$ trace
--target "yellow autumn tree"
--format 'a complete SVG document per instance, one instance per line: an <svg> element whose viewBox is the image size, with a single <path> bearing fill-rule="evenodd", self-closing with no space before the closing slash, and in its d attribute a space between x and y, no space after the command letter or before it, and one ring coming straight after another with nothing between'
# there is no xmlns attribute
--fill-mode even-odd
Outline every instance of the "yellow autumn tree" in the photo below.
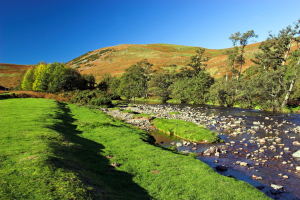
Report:
<svg viewBox="0 0 300 200"><path fill-rule="evenodd" d="M35 80L32 87L32 90L37 91L43 91L42 84L43 80L47 77L44 77L50 74L50 66L43 63L42 63L40 64L36 67L34 72Z"/></svg>
<svg viewBox="0 0 300 200"><path fill-rule="evenodd" d="M25 74L23 78L21 86L22 90L32 90L32 86L34 81L34 69L28 69Z"/></svg>

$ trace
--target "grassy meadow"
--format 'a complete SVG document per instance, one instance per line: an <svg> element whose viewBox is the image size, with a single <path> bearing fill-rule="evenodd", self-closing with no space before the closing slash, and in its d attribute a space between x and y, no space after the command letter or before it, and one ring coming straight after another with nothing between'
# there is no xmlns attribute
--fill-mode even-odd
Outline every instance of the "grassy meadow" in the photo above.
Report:
<svg viewBox="0 0 300 200"><path fill-rule="evenodd" d="M0 135L0 199L269 199L262 192L248 184L238 180L220 175L204 163L190 156L179 154L159 146L156 146L147 133L108 116L97 110L91 110L85 107L80 107L72 104L60 103L54 100L46 99L26 98L28 99L6 99L0 101L1 116Z"/></svg>

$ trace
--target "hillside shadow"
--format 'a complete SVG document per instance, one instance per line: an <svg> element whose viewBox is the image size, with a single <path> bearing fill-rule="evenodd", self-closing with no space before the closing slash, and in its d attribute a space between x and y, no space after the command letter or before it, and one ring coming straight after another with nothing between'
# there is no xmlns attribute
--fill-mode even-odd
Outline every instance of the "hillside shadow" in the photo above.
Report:
<svg viewBox="0 0 300 200"><path fill-rule="evenodd" d="M58 113L56 118L62 120L63 122L47 127L60 133L61 133L64 138L63 144L59 143L52 143L51 146L54 150L55 157L50 158L49 162L57 168L62 168L74 172L87 187L92 188L87 195L91 197L91 199L153 199L144 188L141 187L132 180L133 176L132 174L116 170L113 166L110 165L110 155L103 156L101 154L106 147L101 144L82 137L80 137L81 131L75 129L78 127L72 123L76 121L72 115L69 108L67 108L65 103L58 103L58 104L63 113Z"/></svg>

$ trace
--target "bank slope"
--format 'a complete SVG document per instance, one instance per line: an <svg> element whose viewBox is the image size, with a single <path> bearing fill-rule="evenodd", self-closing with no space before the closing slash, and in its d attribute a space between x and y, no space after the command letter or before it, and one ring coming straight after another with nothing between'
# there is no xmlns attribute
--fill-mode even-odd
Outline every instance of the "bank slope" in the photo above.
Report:
<svg viewBox="0 0 300 200"><path fill-rule="evenodd" d="M102 199L268 199L264 194L247 183L219 175L207 165L189 156L182 155L154 145L146 133L105 115L96 109L92 111L85 107L79 107L75 105L58 103L52 100L36 99L10 99L1 101L1 164L1 198L35 198L44 196L50 199L56 198L61 199L85 199L89 198Z"/></svg>

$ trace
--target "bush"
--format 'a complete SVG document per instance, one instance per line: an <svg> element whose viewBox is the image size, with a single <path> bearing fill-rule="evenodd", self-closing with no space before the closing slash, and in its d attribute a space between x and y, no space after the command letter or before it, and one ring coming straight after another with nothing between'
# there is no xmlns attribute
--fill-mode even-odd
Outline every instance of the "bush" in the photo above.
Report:
<svg viewBox="0 0 300 200"><path fill-rule="evenodd" d="M74 103L78 103L82 105L85 105L89 103L92 99L97 97L97 93L94 91L80 91L72 98L71 102Z"/></svg>
<svg viewBox="0 0 300 200"><path fill-rule="evenodd" d="M90 105L99 106L105 105L108 106L112 106L112 103L110 99L109 98L101 97L97 97L99 98L95 98L90 101Z"/></svg>

